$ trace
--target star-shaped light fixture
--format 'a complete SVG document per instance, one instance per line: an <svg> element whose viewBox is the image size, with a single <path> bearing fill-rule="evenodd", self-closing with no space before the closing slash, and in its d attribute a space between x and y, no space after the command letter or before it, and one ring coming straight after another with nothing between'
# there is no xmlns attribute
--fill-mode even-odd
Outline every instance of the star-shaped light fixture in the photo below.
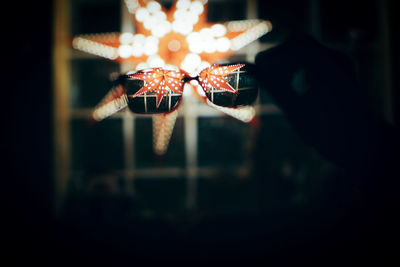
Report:
<svg viewBox="0 0 400 267"><path fill-rule="evenodd" d="M150 67L163 67L167 65L173 65L190 73L198 72L221 59L226 59L229 55L257 39L271 30L271 25L268 21L254 20L233 21L222 23L207 23L207 1L178 0L172 6L168 11L159 3L155 1L124 0L132 16L136 32L113 33L78 35L73 40L73 47L82 51L116 61L133 63L138 70Z"/></svg>
<svg viewBox="0 0 400 267"><path fill-rule="evenodd" d="M114 61L131 64L138 70L149 68L169 67L181 69L192 75L196 75L204 69L219 60L227 58L233 53L270 31L272 27L269 21L259 20L245 20L220 23L207 23L207 0L181 0L175 1L169 11L156 1L136 0L124 0L133 20L136 32L89 34L76 36L73 40L73 48ZM176 112L170 114L153 117L155 151L159 154L165 153L176 117ZM115 92L110 92L93 113L110 114L114 113L126 106L126 100L120 89ZM221 111L231 116L242 119L243 115L238 113L252 114L247 116L254 116L254 110L236 110L229 108L217 108ZM165 90L165 84L172 90L168 85L164 83L164 87L152 88L159 91L159 101ZM118 104L110 103L110 98L114 97ZM169 127L172 129L159 129L162 127ZM150 89L149 82L146 88ZM208 104L213 107L212 103Z"/></svg>

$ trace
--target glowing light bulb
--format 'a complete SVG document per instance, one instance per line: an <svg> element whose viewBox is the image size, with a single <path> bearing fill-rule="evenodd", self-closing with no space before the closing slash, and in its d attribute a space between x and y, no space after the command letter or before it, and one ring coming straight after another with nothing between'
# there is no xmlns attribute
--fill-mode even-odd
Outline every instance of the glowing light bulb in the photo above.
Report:
<svg viewBox="0 0 400 267"><path fill-rule="evenodd" d="M138 1L132 0L125 0L125 3L128 9L128 10L131 14L135 13L138 8L140 7Z"/></svg>
<svg viewBox="0 0 400 267"><path fill-rule="evenodd" d="M212 26L210 30L211 30L211 34L215 37L221 37L225 35L227 30L225 26L221 24L216 24Z"/></svg>
<svg viewBox="0 0 400 267"><path fill-rule="evenodd" d="M211 29L207 28L202 28L204 29L200 30L200 33L203 39L206 39L210 37L211 35L212 37L212 33Z"/></svg>
<svg viewBox="0 0 400 267"><path fill-rule="evenodd" d="M199 55L198 54L190 53L185 57L185 58L181 64L181 68L186 71L191 75L195 75L197 73L195 73L197 68L201 62L201 59Z"/></svg>
<svg viewBox="0 0 400 267"><path fill-rule="evenodd" d="M222 38L218 38L216 42L216 47L217 51L222 52L227 52L230 48L230 41L229 39L225 37L220 37Z"/></svg>
<svg viewBox="0 0 400 267"><path fill-rule="evenodd" d="M131 54L136 57L138 57L142 56L144 52L144 48L142 44L138 43L133 43L131 46Z"/></svg>
<svg viewBox="0 0 400 267"><path fill-rule="evenodd" d="M215 39L211 37L210 37L206 39L203 44L204 46L204 51L207 53L212 53L216 52L217 48L217 45Z"/></svg>
<svg viewBox="0 0 400 267"><path fill-rule="evenodd" d="M148 55L152 55L157 53L158 49L158 40L157 38L153 36L150 36L146 38L144 46L144 54Z"/></svg>
<svg viewBox="0 0 400 267"><path fill-rule="evenodd" d="M142 70L150 67L149 66L147 63L148 62L143 62L138 64L137 63L136 70Z"/></svg>
<svg viewBox="0 0 400 267"><path fill-rule="evenodd" d="M147 10L152 13L154 13L161 10L161 6L158 2L154 1L150 1L147 5Z"/></svg>
<svg viewBox="0 0 400 267"><path fill-rule="evenodd" d="M177 9L174 13L174 19L176 20L180 20L185 13L186 13L185 11L181 9Z"/></svg>
<svg viewBox="0 0 400 267"><path fill-rule="evenodd" d="M147 61L150 68L163 67L165 64L164 60L159 56L157 55L152 55L154 56L150 56Z"/></svg>
<svg viewBox="0 0 400 267"><path fill-rule="evenodd" d="M197 15L200 15L202 13L204 9L203 4L199 1L195 1L191 3L190 7L190 11Z"/></svg>
<svg viewBox="0 0 400 267"><path fill-rule="evenodd" d="M157 27L159 22L157 17L153 15L148 16L144 21L143 24L146 29L151 30L152 30L152 29Z"/></svg>
<svg viewBox="0 0 400 267"><path fill-rule="evenodd" d="M201 63L201 59L199 55L191 53L189 54L185 57L185 61L187 61L190 65L195 66L199 65Z"/></svg>
<svg viewBox="0 0 400 267"><path fill-rule="evenodd" d="M137 9L137 10L135 14L136 19L140 22L144 22L149 16L149 11L145 8L141 8Z"/></svg>
<svg viewBox="0 0 400 267"><path fill-rule="evenodd" d="M191 33L186 37L187 41L190 45L190 43L195 43L200 41L201 37L201 35L197 32L193 32Z"/></svg>
<svg viewBox="0 0 400 267"><path fill-rule="evenodd" d="M143 45L145 43L146 39L145 35L141 34L135 34L132 39L132 42L135 43L139 43Z"/></svg>
<svg viewBox="0 0 400 267"><path fill-rule="evenodd" d="M120 45L118 49L118 53L121 58L127 58L131 56L132 47L129 45Z"/></svg>
<svg viewBox="0 0 400 267"><path fill-rule="evenodd" d="M175 32L180 33L184 35L186 35L192 32L193 28L194 27L190 24L183 22L185 21L179 20L175 20L172 24L172 30Z"/></svg>
<svg viewBox="0 0 400 267"><path fill-rule="evenodd" d="M154 36L161 38L165 35L171 31L171 26L170 22L166 21L161 21L163 22L159 23L157 27L153 28L152 32Z"/></svg>
<svg viewBox="0 0 400 267"><path fill-rule="evenodd" d="M176 6L178 9L182 9L184 10L190 8L191 4L189 0L179 0L176 5Z"/></svg>
<svg viewBox="0 0 400 267"><path fill-rule="evenodd" d="M211 66L211 65L210 63L206 61L202 61L199 65L198 68L199 73L201 70L202 70Z"/></svg>
<svg viewBox="0 0 400 267"><path fill-rule="evenodd" d="M124 44L128 44L132 42L133 42L133 34L128 32L124 32L126 33L122 33L119 38L121 43Z"/></svg>

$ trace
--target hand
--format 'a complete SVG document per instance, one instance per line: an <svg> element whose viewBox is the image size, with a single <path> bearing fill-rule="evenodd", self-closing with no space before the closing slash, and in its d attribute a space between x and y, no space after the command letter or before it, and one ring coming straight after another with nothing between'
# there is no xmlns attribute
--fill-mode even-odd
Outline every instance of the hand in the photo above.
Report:
<svg viewBox="0 0 400 267"><path fill-rule="evenodd" d="M307 35L294 35L282 44L258 54L256 60L257 71L255 74L262 87L269 92L276 102L281 108L300 136L307 142L316 148L329 159L341 166L349 169L370 171L368 167L385 166L390 157L388 149L393 146L395 131L386 125L380 125L373 119L363 98L364 94L357 85L355 67L349 57L342 53L325 47Z"/></svg>

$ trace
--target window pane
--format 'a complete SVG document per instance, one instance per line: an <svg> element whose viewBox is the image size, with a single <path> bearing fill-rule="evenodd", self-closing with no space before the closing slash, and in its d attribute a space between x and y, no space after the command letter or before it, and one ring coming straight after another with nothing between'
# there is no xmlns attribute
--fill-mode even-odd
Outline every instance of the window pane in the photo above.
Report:
<svg viewBox="0 0 400 267"><path fill-rule="evenodd" d="M71 31L72 35L81 34L103 33L110 32L114 32L119 31L120 27L120 1L110 0L74 0L70 2L71 8Z"/></svg>
<svg viewBox="0 0 400 267"><path fill-rule="evenodd" d="M272 31L260 38L260 42L276 41L280 41L288 35L292 31L298 30L303 31L307 31L308 29L309 17L308 13L309 9L308 4L311 1L305 0L270 0L266 1L258 1L258 18L271 21L273 27Z"/></svg>
<svg viewBox="0 0 400 267"><path fill-rule="evenodd" d="M112 84L109 76L114 72L119 72L119 64L117 63L98 58L94 58L90 59L86 58L87 59L75 59L71 61L71 81L70 102L70 106L74 108L92 108L96 106L111 88Z"/></svg>
<svg viewBox="0 0 400 267"><path fill-rule="evenodd" d="M321 16L322 38L324 42L343 43L347 43L354 39L365 41L370 41L377 37L378 30L377 9L377 1L373 1L369 0L361 2L337 0L338 1L321 1Z"/></svg>
<svg viewBox="0 0 400 267"><path fill-rule="evenodd" d="M204 118L199 118L198 123L199 138L198 145L198 154L199 166L204 167L218 167L222 168L227 167L237 167L241 165L246 158L245 151L245 146L247 143L247 139L249 136L249 125L243 123L227 117L214 118L206 117Z"/></svg>
<svg viewBox="0 0 400 267"><path fill-rule="evenodd" d="M219 179L212 179L202 178L198 179L198 189L197 198L199 210L207 211L208 215L216 214L221 215L221 214L228 215L246 213L253 211L257 208L257 199L255 193L256 192L253 181L248 179L240 179L234 176L230 175L223 177L219 177Z"/></svg>
<svg viewBox="0 0 400 267"><path fill-rule="evenodd" d="M183 211L185 207L186 187L186 179L182 177L179 178L175 177L165 177L161 179L147 178L135 178L135 190L140 201L142 209L145 211L161 212L163 213Z"/></svg>
<svg viewBox="0 0 400 267"><path fill-rule="evenodd" d="M135 168L162 167L185 167L185 141L183 125L183 118L177 118L166 154L161 157L156 157L153 148L153 134L152 117L142 117L136 119L135 128L135 140L134 144L135 158Z"/></svg>
<svg viewBox="0 0 400 267"><path fill-rule="evenodd" d="M241 1L235 0L237 1L208 1L208 22L220 22L234 20L242 20L246 19L246 1Z"/></svg>
<svg viewBox="0 0 400 267"><path fill-rule="evenodd" d="M123 143L121 121L120 119L111 119L105 120L100 123L91 124L87 120L77 119L71 120L71 168L74 170L105 171L104 172L115 169L121 169L124 167L123 152Z"/></svg>

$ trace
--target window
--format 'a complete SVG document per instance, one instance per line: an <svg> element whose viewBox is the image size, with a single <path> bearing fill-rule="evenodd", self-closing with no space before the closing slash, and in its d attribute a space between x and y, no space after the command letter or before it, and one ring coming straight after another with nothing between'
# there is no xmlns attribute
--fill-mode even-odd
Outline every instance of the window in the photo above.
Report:
<svg viewBox="0 0 400 267"><path fill-rule="evenodd" d="M332 173L333 166L300 140L267 93L261 89L256 105L261 127L255 128L208 107L194 99L185 99L177 120L166 155L161 159L152 153L152 117L133 115L127 110L95 125L88 124L87 117L93 108L111 88L110 76L123 70L124 66L71 49L70 40L76 34L111 32L121 32L132 28L133 24L124 2L109 0L82 0L56 1L55 32L55 86L54 90L55 116L55 164L56 194L59 205L65 200L84 195L99 195L123 199L135 198L141 204L132 208L140 214L167 212L179 212L194 208L208 212L253 212L266 206L283 205L301 205L317 194L324 181ZM328 21L326 12L332 10L318 1L236 1L221 0L209 2L208 20L212 22L256 18L272 20L275 30L232 55L230 61L252 61L258 52L276 45L288 34L290 25L295 25L301 30L309 32L327 44L343 49L351 49L353 55L374 53L372 45L376 40L374 36L361 37L357 42L369 44L370 49L359 49L353 46L355 41L354 33L363 35L363 28L371 26L361 24L352 29L336 27L337 32L331 31L332 21ZM258 192L261 183L266 188L264 193ZM167 8L173 1L161 1ZM261 166L268 170L261 174L258 170ZM360 75L370 76L361 70Z"/></svg>

